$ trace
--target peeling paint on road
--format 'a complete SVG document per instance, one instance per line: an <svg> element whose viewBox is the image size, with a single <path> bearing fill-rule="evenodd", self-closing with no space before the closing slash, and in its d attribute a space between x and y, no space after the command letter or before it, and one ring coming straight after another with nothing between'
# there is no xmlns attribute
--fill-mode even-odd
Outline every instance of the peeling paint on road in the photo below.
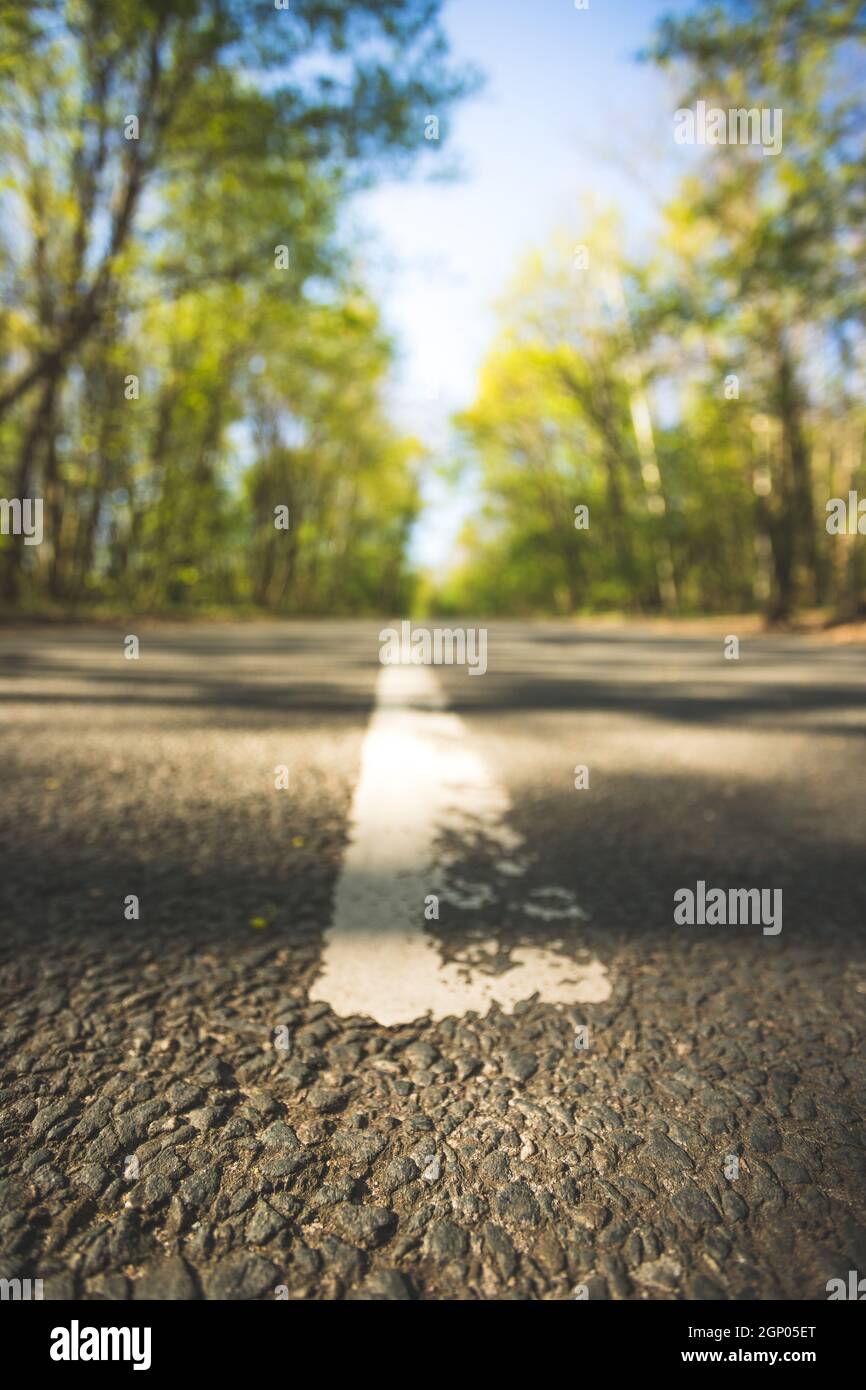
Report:
<svg viewBox="0 0 866 1390"><path fill-rule="evenodd" d="M606 969L597 959L581 962L545 946L527 945L512 949L509 968L495 975L476 949L445 962L434 935L425 928L425 900L436 894L446 913L449 901L448 858L439 849L444 831L468 837L481 835L499 854L519 863L523 842L506 824L510 803L505 789L495 781L470 744L469 732L459 716L446 710L438 681L429 667L383 666L378 679L375 708L364 742L350 825L350 842L336 889L332 922L325 935L323 967L309 994L311 1001L326 1001L340 1017L367 1016L388 1027L430 1015L435 1019L474 1011L484 1015L494 1003L506 1012L536 994L544 1001L564 1005L606 1001L612 989ZM574 901L566 905L572 917L585 915ZM465 902L465 885L454 883L454 890Z"/></svg>

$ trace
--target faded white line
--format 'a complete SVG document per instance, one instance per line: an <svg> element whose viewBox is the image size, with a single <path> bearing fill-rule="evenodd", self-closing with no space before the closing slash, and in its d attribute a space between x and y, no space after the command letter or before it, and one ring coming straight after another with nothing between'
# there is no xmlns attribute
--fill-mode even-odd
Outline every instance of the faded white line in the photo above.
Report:
<svg viewBox="0 0 866 1390"><path fill-rule="evenodd" d="M451 861L442 852L441 837L447 831L465 843L480 835L508 858L500 862L505 871L522 875L524 843L504 822L511 806L505 789L493 779L472 747L463 721L446 707L439 685L429 666L382 666L377 681L376 705L364 741L359 779L351 811L350 840L336 889L332 922L325 935L322 969L310 992L311 1000L327 1002L339 1016L367 1015L387 1027L431 1015L435 1020L472 1011L484 1015L494 1002L510 1013L516 1003L536 994L551 1003L602 1002L612 989L604 966L595 958L580 962L547 947L521 946L511 950L509 968L497 975L484 968L484 957L497 954L497 943L477 943L458 960L444 961L433 934L425 929L424 904L429 894L438 894L445 915L449 900L466 905L484 887L447 879ZM561 920L584 915L557 890L555 915ZM535 916L550 915L551 902L537 903Z"/></svg>

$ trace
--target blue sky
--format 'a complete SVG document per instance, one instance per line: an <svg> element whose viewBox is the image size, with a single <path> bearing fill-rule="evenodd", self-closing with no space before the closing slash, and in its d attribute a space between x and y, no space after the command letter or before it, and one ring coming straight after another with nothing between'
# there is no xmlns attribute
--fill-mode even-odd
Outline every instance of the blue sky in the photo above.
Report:
<svg viewBox="0 0 866 1390"><path fill-rule="evenodd" d="M367 276L401 352L393 389L392 413L400 426L420 436L439 458L451 448L447 421L452 412L472 401L480 362L495 336L495 306L527 250L546 242L557 227L577 228L579 203L589 194L621 208L631 250L652 234L656 200L668 193L677 172L672 139L672 113L678 103L665 76L634 59L661 14L695 7L686 0L591 0L589 10L577 10L573 0L447 0L442 16L455 60L472 62L486 74L485 89L441 121L448 142L421 166L427 171L441 159L460 162L462 177L452 184L428 179L421 171L412 179L381 184L358 199L359 247ZM425 489L427 505L415 533L414 556L421 565L438 568L447 563L460 522L476 501L468 484L456 496L431 477Z"/></svg>

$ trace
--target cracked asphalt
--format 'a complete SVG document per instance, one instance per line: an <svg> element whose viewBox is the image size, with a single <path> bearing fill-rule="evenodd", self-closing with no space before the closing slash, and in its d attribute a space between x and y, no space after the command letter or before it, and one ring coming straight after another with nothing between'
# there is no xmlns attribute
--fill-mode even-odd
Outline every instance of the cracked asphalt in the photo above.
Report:
<svg viewBox="0 0 866 1390"><path fill-rule="evenodd" d="M501 942L500 970L516 944L539 943L602 960L613 986L608 1002L564 1008L533 997L513 1010L387 1027L307 999L320 963L377 676L378 623L299 623L140 627L141 660L123 660L123 629L11 629L0 634L0 756L2 760L0 924L0 1277L42 1278L49 1299L826 1299L826 1280L866 1269L866 1079L862 1043L866 990L863 754L866 717L863 652L790 637L744 637L738 663L723 660L723 631L712 637L551 623L490 625L487 675L439 668L443 690L511 800L513 827L529 845L528 887L568 890L588 920L549 921L527 914L483 839L465 845L463 877L488 891L430 924L445 958L482 936ZM673 892L702 879L710 886L782 888L784 928L674 925ZM590 788L574 789L574 765L590 767ZM275 766L290 768L289 790L274 790ZM139 898L138 920L123 915L130 894ZM412 798L411 768L393 768Z"/></svg>

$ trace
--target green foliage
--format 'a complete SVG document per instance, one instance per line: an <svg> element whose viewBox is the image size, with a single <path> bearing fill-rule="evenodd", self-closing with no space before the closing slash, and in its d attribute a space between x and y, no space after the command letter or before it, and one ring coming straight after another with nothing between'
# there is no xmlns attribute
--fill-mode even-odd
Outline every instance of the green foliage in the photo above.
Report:
<svg viewBox="0 0 866 1390"><path fill-rule="evenodd" d="M267 0L73 0L29 5L0 0L0 272L0 484L10 496L45 496L47 541L35 556L16 537L0 538L0 580L6 600L83 605L99 601L159 609L248 602L287 612L346 611L407 602L406 542L418 507L418 445L391 430L380 403L392 351L335 231L346 193L388 163L425 152L424 117L431 107L444 112L471 79L450 69L438 20L439 0L313 0L281 10ZM288 508L288 528L274 525L277 507Z"/></svg>
<svg viewBox="0 0 866 1390"><path fill-rule="evenodd" d="M864 293L866 196L866 22L861 5L846 0L745 0L734 6L709 5L662 23L652 57L676 70L685 100L723 108L780 107L784 117L782 150L772 156L744 143L713 146L665 209L664 232L651 261L630 266L617 251L616 227L609 218L587 218L578 235L558 238L524 268L485 368L477 401L458 421L480 460L485 515L464 536L464 564L431 603L527 612L608 608L729 611L763 606L777 620L815 603L848 615L864 606L863 547L825 532L826 500L866 486L863 458ZM574 504L590 509L589 529L569 532ZM587 266L576 265L570 243L578 240L590 250Z"/></svg>

